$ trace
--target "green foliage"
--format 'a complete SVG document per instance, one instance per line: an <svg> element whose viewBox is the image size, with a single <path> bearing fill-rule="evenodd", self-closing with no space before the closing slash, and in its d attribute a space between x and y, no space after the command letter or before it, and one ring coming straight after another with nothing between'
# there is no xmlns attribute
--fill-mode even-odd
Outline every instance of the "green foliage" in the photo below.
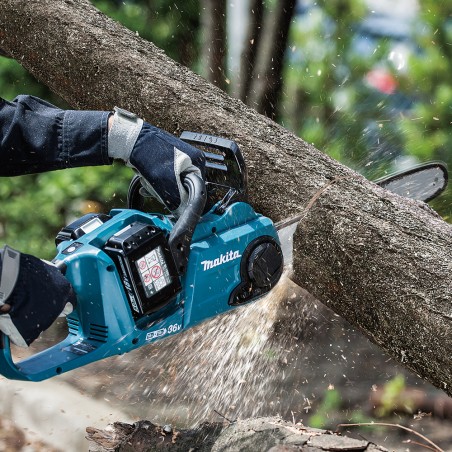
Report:
<svg viewBox="0 0 452 452"><path fill-rule="evenodd" d="M326 391L322 401L320 405L316 411L314 415L309 418L309 425L315 428L323 428L331 424L330 416L331 417L339 410L341 403L341 397L339 391L335 389L330 389Z"/></svg>
<svg viewBox="0 0 452 452"><path fill-rule="evenodd" d="M373 54L364 57L353 48L353 40L359 25L369 14L361 0L342 0L338 2L322 0L303 17L294 19L285 75L286 87L282 122L302 137L327 153L370 178L378 177L392 171L395 163L402 157L410 156L418 161L443 160L452 164L452 89L450 85L452 54L452 5L432 0L420 2L420 15L413 27L412 45L419 48L411 56L405 72L395 70L388 60L390 42L384 38L377 42ZM385 95L368 86L365 80L366 74L374 68L383 69L393 77L398 85L397 95Z"/></svg>
<svg viewBox="0 0 452 452"><path fill-rule="evenodd" d="M311 427L318 428L334 428L337 424L342 422L349 423L369 423L373 421L373 419L366 415L360 410L353 410L346 413L346 419L344 419L344 413L341 411L342 399L340 392L336 389L329 389L325 392L320 404L315 411L315 413L309 417L308 423ZM368 430L372 430L372 427L364 427Z"/></svg>
<svg viewBox="0 0 452 452"><path fill-rule="evenodd" d="M118 21L143 38L152 42L167 53L171 58L189 67L193 67L199 55L199 39L198 35L200 8L199 0L192 0L185 2L171 2L167 0L141 0L114 2L110 0L92 0L93 4L108 16Z"/></svg>
<svg viewBox="0 0 452 452"><path fill-rule="evenodd" d="M283 109L289 113L287 118L283 115L283 121L299 135L335 158L355 168L365 168L365 160L368 154L367 144L362 136L367 116L371 116L371 109L365 108L359 111L359 107L369 94L369 90L362 86L362 78L369 68L380 56L383 50L376 52L369 61L365 61L350 50L353 32L357 22L363 18L365 10L362 0L345 0L340 2L318 2L320 6L312 8L306 16L296 18L291 31L291 43L288 54L288 63L285 69L286 93Z"/></svg>
<svg viewBox="0 0 452 452"><path fill-rule="evenodd" d="M112 167L80 168L12 178L5 178L0 185L0 202L2 206L0 220L3 241L19 250L47 259L54 257L55 249L52 239L64 225L83 214L92 211L102 211L106 213L113 207L125 207L128 183L132 175L132 171L125 167L117 165Z"/></svg>
<svg viewBox="0 0 452 452"><path fill-rule="evenodd" d="M408 400L403 400L402 396L406 387L404 375L397 375L386 383L383 388L383 392L381 398L381 403L376 412L377 416L384 417L391 415L395 411L403 404L408 413L413 411L412 401Z"/></svg>
<svg viewBox="0 0 452 452"><path fill-rule="evenodd" d="M19 94L26 92L29 94L40 96L47 94L45 88L41 85L21 67L19 63L15 60L0 56L0 81L1 97L6 99L11 100Z"/></svg>

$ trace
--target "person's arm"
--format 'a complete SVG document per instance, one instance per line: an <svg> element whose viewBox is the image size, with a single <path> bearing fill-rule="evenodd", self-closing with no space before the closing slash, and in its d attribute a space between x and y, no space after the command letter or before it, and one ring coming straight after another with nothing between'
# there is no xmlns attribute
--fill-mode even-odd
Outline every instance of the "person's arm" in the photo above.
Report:
<svg viewBox="0 0 452 452"><path fill-rule="evenodd" d="M112 112L100 111L89 111L63 110L33 96L20 95L12 103L0 98L0 176L12 176L61 169L70 167L91 166L109 164L113 161L108 155L108 120Z"/></svg>
<svg viewBox="0 0 452 452"><path fill-rule="evenodd" d="M36 97L21 94L11 103L0 98L0 176L13 176L76 167L110 164L115 159L121 159L141 174L143 183L151 193L178 216L184 210L188 197L180 178L182 173L195 172L204 178L205 159L202 152L183 141L145 122L131 113L117 108L115 113L106 111L62 110Z"/></svg>

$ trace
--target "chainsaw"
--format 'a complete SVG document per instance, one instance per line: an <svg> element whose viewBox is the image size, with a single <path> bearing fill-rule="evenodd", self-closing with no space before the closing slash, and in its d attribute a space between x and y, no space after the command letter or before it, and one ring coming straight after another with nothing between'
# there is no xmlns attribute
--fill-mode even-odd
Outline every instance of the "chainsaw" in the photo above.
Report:
<svg viewBox="0 0 452 452"><path fill-rule="evenodd" d="M200 148L206 157L206 181L191 173L184 177L183 183L189 194L188 206L179 219L160 213L145 213L143 191L139 177L134 177L130 184L126 209L113 209L109 214L91 213L83 216L62 229L56 238L58 252L53 262L71 283L77 295L77 303L72 313L67 316L68 336L59 343L18 362L14 362L8 337L3 334L0 352L0 373L10 379L40 381L113 355L118 355L179 333L208 319L260 298L275 286L283 271L283 256L276 228L270 219L255 212L247 200L247 177L245 163L236 142L209 135L184 132L180 138Z"/></svg>
<svg viewBox="0 0 452 452"><path fill-rule="evenodd" d="M77 305L67 317L68 334L64 340L19 362L14 362L8 337L3 334L0 343L0 373L11 379L41 381L110 356L123 354L140 347L177 334L206 320L261 298L275 286L282 275L284 264L290 265L292 257L292 237L301 216L291 218L275 224L268 218L255 212L247 200L247 175L244 160L239 148L234 141L210 135L184 132L180 138L201 149L206 157L206 181L193 174L186 175L183 182L189 194L188 207L178 220L164 212L147 213L140 178L135 176L130 183L126 209L113 209L109 214L91 213L83 216L62 229L55 238L58 252L53 261L71 283L77 295ZM382 187L404 196L425 201L437 196L447 186L447 170L442 163L432 162L375 181Z"/></svg>

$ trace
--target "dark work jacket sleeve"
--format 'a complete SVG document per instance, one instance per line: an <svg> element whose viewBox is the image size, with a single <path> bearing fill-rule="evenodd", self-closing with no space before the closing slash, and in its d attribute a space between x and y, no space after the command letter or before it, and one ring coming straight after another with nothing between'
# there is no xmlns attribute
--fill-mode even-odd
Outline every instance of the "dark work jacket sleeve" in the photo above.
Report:
<svg viewBox="0 0 452 452"><path fill-rule="evenodd" d="M108 130L107 125L109 112L62 110L40 99L30 96L19 96L11 103L0 98L0 176L12 176L74 167L109 164L111 160L108 156ZM66 300L73 301L73 293L69 283L56 269L30 256L21 255L19 275L28 275L26 279L19 280L11 296L6 302L11 304L11 318L28 344L52 322L61 310ZM2 263L0 258L0 276L2 272Z"/></svg>
<svg viewBox="0 0 452 452"><path fill-rule="evenodd" d="M20 95L12 103L0 98L0 176L10 176L41 172L73 167L110 164L111 160L107 155L108 137L107 123L109 112L93 111L62 110L36 97Z"/></svg>

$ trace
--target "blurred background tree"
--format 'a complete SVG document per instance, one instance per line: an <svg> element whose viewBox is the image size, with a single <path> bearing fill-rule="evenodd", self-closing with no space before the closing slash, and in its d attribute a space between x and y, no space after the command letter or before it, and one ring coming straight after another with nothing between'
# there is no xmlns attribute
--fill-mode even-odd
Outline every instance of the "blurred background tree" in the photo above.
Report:
<svg viewBox="0 0 452 452"><path fill-rule="evenodd" d="M452 109L452 88L450 84L452 28L452 7L445 2L405 0L396 6L384 7L385 1L359 0L341 0L336 2L305 0L251 0L236 2L201 0L181 2L165 0L93 0L95 6L142 37L152 41L174 59L202 75L221 88L274 119L320 149L370 178L375 178L417 162L435 159L450 162ZM131 171L121 165L110 167L76 169L2 180L0 186L0 238L12 246L48 258L55 254L51 237L68 221L87 211L124 206ZM0 56L0 90L2 97L12 100L19 93L35 94L65 109L65 103L32 77L16 61ZM445 195L436 207L447 217L451 195Z"/></svg>

